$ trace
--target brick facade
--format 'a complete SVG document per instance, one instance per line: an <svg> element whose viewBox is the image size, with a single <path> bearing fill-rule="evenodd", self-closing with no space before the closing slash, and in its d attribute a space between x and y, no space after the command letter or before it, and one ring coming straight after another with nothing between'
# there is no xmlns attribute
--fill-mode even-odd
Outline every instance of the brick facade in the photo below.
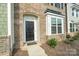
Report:
<svg viewBox="0 0 79 59"><path fill-rule="evenodd" d="M24 45L23 38L24 40L24 36L23 31L24 31L23 26L23 20L24 22L23 18L24 16L31 15L37 16L39 19L39 27L38 25L39 29L38 33L39 31L39 36L37 37L40 37L36 40L38 40L38 43L42 43L46 42L49 38L56 37L58 40L62 40L64 37L64 35L58 35L52 36L54 35L50 36L46 36L46 14L45 13L46 9L49 9L54 10L60 12L61 12L61 14L65 15L65 7L62 9L58 9L54 6L56 5L54 3L53 6L51 4L47 3L43 4L44 3L39 4L41 3L36 4L38 3L32 4L33 3L29 4L28 3L26 4L27 3L16 4L15 2L14 7L14 11L15 15L14 13L15 17L14 21L15 27L14 25L15 31L14 29L15 33L15 42L16 42L15 46L18 48L23 46ZM64 27L65 27L66 27L65 22L65 17L64 19ZM66 32L65 28L64 29L64 32ZM64 4L64 6L65 6L65 5ZM61 39L59 39L59 38L60 38Z"/></svg>

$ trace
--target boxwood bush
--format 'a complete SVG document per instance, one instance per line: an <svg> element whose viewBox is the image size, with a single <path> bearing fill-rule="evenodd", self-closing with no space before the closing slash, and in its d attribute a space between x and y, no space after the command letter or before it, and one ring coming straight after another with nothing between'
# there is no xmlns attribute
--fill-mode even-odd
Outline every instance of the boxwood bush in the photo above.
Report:
<svg viewBox="0 0 79 59"><path fill-rule="evenodd" d="M71 37L70 35L66 35L66 38L64 42L68 44L72 43L73 42L75 41L73 40L79 40L79 32L77 33L73 36Z"/></svg>
<svg viewBox="0 0 79 59"><path fill-rule="evenodd" d="M53 39L48 40L48 45L53 48L55 48L57 45L57 40L55 38L51 38Z"/></svg>

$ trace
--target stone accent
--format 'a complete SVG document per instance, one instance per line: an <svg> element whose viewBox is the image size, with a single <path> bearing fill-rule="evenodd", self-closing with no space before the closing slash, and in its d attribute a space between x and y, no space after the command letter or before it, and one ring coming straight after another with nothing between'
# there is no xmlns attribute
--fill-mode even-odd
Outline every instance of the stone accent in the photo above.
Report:
<svg viewBox="0 0 79 59"><path fill-rule="evenodd" d="M6 36L2 37L0 37L0 55L9 55L9 51L10 47L8 41L9 43L9 38Z"/></svg>

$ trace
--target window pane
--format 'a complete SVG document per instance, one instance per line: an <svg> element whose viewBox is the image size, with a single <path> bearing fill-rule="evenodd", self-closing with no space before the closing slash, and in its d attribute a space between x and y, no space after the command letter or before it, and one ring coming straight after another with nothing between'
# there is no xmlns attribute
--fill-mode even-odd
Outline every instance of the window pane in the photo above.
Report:
<svg viewBox="0 0 79 59"><path fill-rule="evenodd" d="M56 18L51 18L51 32L52 34L56 34Z"/></svg>
<svg viewBox="0 0 79 59"><path fill-rule="evenodd" d="M58 27L58 33L62 33L62 27Z"/></svg>
<svg viewBox="0 0 79 59"><path fill-rule="evenodd" d="M57 19L58 29L58 33L62 33L62 23L61 19Z"/></svg>
<svg viewBox="0 0 79 59"><path fill-rule="evenodd" d="M76 17L78 17L78 10L76 10Z"/></svg>
<svg viewBox="0 0 79 59"><path fill-rule="evenodd" d="M72 16L74 16L74 10L76 9L72 8Z"/></svg>
<svg viewBox="0 0 79 59"><path fill-rule="evenodd" d="M70 32L73 32L73 30L74 29L70 28Z"/></svg>
<svg viewBox="0 0 79 59"><path fill-rule="evenodd" d="M76 25L76 31L78 31L78 27L77 26L79 25Z"/></svg>
<svg viewBox="0 0 79 59"><path fill-rule="evenodd" d="M70 25L71 29L73 25L71 22Z"/></svg>
<svg viewBox="0 0 79 59"><path fill-rule="evenodd" d="M52 26L51 29L52 34L56 34L56 26Z"/></svg>
<svg viewBox="0 0 79 59"><path fill-rule="evenodd" d="M56 25L56 18L51 18L51 25Z"/></svg>
<svg viewBox="0 0 79 59"><path fill-rule="evenodd" d="M74 23L70 23L70 32L74 32L75 30Z"/></svg>
<svg viewBox="0 0 79 59"><path fill-rule="evenodd" d="M61 7L63 10L63 3L61 3Z"/></svg>
<svg viewBox="0 0 79 59"><path fill-rule="evenodd" d="M75 24L73 22L73 32L75 32Z"/></svg>
<svg viewBox="0 0 79 59"><path fill-rule="evenodd" d="M60 8L60 3L55 3L55 7Z"/></svg>
<svg viewBox="0 0 79 59"><path fill-rule="evenodd" d="M72 23L70 23L70 32L72 32Z"/></svg>
<svg viewBox="0 0 79 59"><path fill-rule="evenodd" d="M72 16L74 16L74 12L72 12Z"/></svg>
<svg viewBox="0 0 79 59"><path fill-rule="evenodd" d="M59 25L63 24L62 23L61 19L57 19L57 24Z"/></svg>

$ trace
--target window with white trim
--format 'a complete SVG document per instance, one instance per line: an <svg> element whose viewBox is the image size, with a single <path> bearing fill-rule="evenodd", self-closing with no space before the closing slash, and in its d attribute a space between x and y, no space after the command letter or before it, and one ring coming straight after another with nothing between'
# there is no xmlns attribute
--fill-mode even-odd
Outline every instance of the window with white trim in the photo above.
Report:
<svg viewBox="0 0 79 59"><path fill-rule="evenodd" d="M52 16L51 21L51 34L55 34L62 33L62 19L57 18L53 18Z"/></svg>
<svg viewBox="0 0 79 59"><path fill-rule="evenodd" d="M74 10L76 9L72 8L72 16L74 16Z"/></svg>
<svg viewBox="0 0 79 59"><path fill-rule="evenodd" d="M78 17L79 16L78 13L79 11L77 9L76 12L76 17Z"/></svg>
<svg viewBox="0 0 79 59"><path fill-rule="evenodd" d="M63 9L64 5L63 3L55 3L55 7Z"/></svg>
<svg viewBox="0 0 79 59"><path fill-rule="evenodd" d="M74 8L72 8L72 16L77 17L79 17L79 10Z"/></svg>
<svg viewBox="0 0 79 59"><path fill-rule="evenodd" d="M52 34L56 34L56 18L51 18L51 32Z"/></svg>
<svg viewBox="0 0 79 59"><path fill-rule="evenodd" d="M75 23L70 23L70 32L74 32L78 31L77 26Z"/></svg>

